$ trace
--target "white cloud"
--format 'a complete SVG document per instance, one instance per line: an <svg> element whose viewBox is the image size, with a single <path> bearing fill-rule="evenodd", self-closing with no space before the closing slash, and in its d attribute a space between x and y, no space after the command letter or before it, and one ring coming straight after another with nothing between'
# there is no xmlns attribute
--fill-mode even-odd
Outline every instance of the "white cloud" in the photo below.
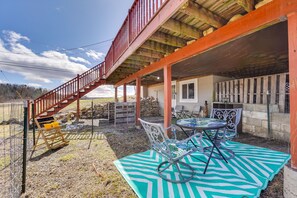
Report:
<svg viewBox="0 0 297 198"><path fill-rule="evenodd" d="M19 44L20 40L25 40L29 41L30 39L27 37L12 31L3 31L5 40L0 40L0 59L1 63L0 65L0 69L12 73L17 73L23 76L27 80L37 82L49 83L53 80L62 80L71 78L89 69L83 64L79 63L68 57L68 55L60 52L54 51L45 51L40 54L35 53L24 45L20 43ZM82 60L80 57L74 57L82 63ZM35 69L31 67L40 68L44 69Z"/></svg>
<svg viewBox="0 0 297 198"><path fill-rule="evenodd" d="M8 82L6 81L0 80L0 84L6 84Z"/></svg>
<svg viewBox="0 0 297 198"><path fill-rule="evenodd" d="M1 32L5 35L5 39L11 43L15 43L21 40L24 40L29 42L30 40L29 38L13 31L4 30Z"/></svg>
<svg viewBox="0 0 297 198"><path fill-rule="evenodd" d="M35 87L38 88L42 86L42 85L35 83L28 83L27 85L31 87Z"/></svg>
<svg viewBox="0 0 297 198"><path fill-rule="evenodd" d="M70 57L69 59L75 62L76 62L84 63L90 65L91 63L85 59L80 57Z"/></svg>
<svg viewBox="0 0 297 198"><path fill-rule="evenodd" d="M102 60L105 56L105 54L101 52L98 52L94 50L88 50L86 53L87 56L95 60Z"/></svg>
<svg viewBox="0 0 297 198"><path fill-rule="evenodd" d="M87 93L87 97L93 98L108 97L114 97L114 92L115 90L113 86L111 85L104 85L99 87L88 94ZM127 95L135 95L135 91L134 86L127 86ZM123 95L123 91L122 87L119 87L118 92L118 97L124 96Z"/></svg>

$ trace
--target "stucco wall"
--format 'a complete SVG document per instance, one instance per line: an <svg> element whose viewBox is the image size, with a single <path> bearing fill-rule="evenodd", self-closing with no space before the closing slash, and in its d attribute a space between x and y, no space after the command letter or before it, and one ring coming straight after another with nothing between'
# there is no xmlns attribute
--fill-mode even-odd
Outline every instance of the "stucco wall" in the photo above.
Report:
<svg viewBox="0 0 297 198"><path fill-rule="evenodd" d="M210 110L214 95L214 80L218 80L220 78L219 77L211 75L209 76L198 78L194 78L192 79L197 80L196 95L198 92L198 98L197 102L181 102L181 93L180 86L183 81L176 81L176 94L177 92L176 103L178 105L183 105L185 109L191 111L195 105L204 106L205 101L207 101L209 105L209 110ZM164 88L163 84L158 84L160 85L155 85L148 87L148 96L151 96L157 98L159 102L161 108L160 110L160 114L163 115L164 107Z"/></svg>
<svg viewBox="0 0 297 198"><path fill-rule="evenodd" d="M153 85L155 86L148 87L148 95L149 97L153 97L157 99L159 103L160 107L160 114L163 115L164 113L164 85Z"/></svg>

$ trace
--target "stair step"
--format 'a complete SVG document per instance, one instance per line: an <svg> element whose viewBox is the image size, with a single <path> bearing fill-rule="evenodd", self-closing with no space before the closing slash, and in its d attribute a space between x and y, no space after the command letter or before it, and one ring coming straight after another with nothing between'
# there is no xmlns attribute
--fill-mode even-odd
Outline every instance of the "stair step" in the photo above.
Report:
<svg viewBox="0 0 297 198"><path fill-rule="evenodd" d="M57 103L54 107L50 107L51 109L45 111L40 113L38 116L47 116L52 115L56 113L70 104L77 100L79 93L79 98L83 97L84 96L99 86L105 84L105 80L103 79L97 79L93 81L88 85L86 86L77 93L73 93L70 97L66 99L62 99L62 100L57 102Z"/></svg>

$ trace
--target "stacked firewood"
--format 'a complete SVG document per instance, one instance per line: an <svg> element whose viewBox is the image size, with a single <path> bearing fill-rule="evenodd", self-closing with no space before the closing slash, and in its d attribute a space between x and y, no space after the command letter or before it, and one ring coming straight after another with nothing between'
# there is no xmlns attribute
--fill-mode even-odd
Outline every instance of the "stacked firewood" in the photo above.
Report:
<svg viewBox="0 0 297 198"><path fill-rule="evenodd" d="M106 118L108 117L108 113L107 108L108 108L107 104L97 104L93 106L93 118ZM81 118L84 119L92 118L92 108L90 107L86 107L81 110Z"/></svg>
<svg viewBox="0 0 297 198"><path fill-rule="evenodd" d="M158 101L154 98L153 97L149 97L147 98L142 98L141 101L141 117L148 117L159 116L160 114L160 109ZM108 118L108 113L109 115L109 119L112 120L114 119L114 108L115 104L114 102L110 102L110 103L101 104L97 104L93 106L93 118L97 119L102 118ZM66 113L59 114L57 119L66 122L75 118L76 112L67 112L69 113L64 114ZM91 119L92 117L92 108L90 107L84 107L81 111L80 118L85 119Z"/></svg>
<svg viewBox="0 0 297 198"><path fill-rule="evenodd" d="M142 98L141 101L141 117L150 117L159 116L160 114L160 110L159 103L156 99L152 97L147 97L149 98Z"/></svg>

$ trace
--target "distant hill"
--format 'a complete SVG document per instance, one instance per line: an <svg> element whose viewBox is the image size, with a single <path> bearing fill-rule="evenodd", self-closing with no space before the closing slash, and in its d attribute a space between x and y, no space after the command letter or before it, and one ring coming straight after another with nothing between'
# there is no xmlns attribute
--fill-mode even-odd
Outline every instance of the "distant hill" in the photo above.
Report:
<svg viewBox="0 0 297 198"><path fill-rule="evenodd" d="M26 85L7 84L0 84L0 102L6 102L24 99L34 99L40 96L48 91L48 90L40 88L31 87Z"/></svg>

